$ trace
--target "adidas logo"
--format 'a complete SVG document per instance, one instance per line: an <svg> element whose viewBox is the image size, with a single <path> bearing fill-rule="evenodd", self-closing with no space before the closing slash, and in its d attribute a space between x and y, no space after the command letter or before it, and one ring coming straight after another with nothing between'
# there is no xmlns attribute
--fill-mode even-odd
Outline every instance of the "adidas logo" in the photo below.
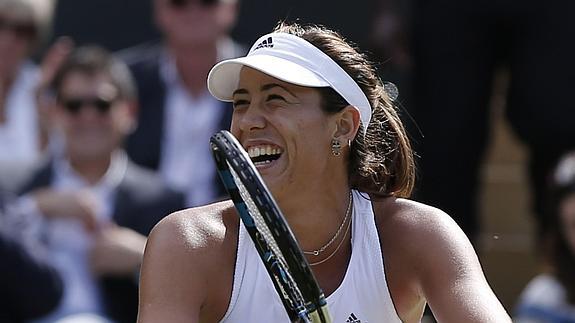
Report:
<svg viewBox="0 0 575 323"><path fill-rule="evenodd" d="M268 37L268 38L259 43L254 50L256 50L262 48L271 48L275 45L273 45L272 37Z"/></svg>
<svg viewBox="0 0 575 323"><path fill-rule="evenodd" d="M349 317L346 321L346 323L361 323L361 320L360 320L356 317L354 313L351 313Z"/></svg>

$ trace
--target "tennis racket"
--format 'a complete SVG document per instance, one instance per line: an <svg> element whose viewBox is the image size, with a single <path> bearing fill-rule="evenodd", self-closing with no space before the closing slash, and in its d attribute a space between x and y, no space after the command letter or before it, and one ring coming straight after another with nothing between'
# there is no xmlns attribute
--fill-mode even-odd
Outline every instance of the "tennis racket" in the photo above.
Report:
<svg viewBox="0 0 575 323"><path fill-rule="evenodd" d="M222 130L211 137L210 144L219 174L258 252L289 317L292 322L331 323L326 300L300 248L284 217L247 153L233 135L227 131Z"/></svg>

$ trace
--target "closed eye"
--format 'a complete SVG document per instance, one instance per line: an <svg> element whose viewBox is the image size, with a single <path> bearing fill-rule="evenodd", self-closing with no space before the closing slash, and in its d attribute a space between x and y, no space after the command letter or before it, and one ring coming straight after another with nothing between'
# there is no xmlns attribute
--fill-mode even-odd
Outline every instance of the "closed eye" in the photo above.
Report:
<svg viewBox="0 0 575 323"><path fill-rule="evenodd" d="M288 101L283 97L279 95L275 94L270 94L269 96L268 94L266 101L276 100L280 100L286 102Z"/></svg>
<svg viewBox="0 0 575 323"><path fill-rule="evenodd" d="M241 100L235 100L233 101L233 105L234 109L245 106L249 105L251 103L247 100L243 100L239 99Z"/></svg>

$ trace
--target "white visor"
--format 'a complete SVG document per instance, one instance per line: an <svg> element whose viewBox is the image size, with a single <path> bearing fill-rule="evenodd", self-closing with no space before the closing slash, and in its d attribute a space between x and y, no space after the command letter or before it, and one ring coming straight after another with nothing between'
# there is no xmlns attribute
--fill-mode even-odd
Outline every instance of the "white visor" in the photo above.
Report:
<svg viewBox="0 0 575 323"><path fill-rule="evenodd" d="M371 118L371 107L367 98L356 82L334 61L319 49L300 37L285 33L270 33L259 38L245 57L226 60L215 65L211 70L208 76L208 88L211 94L216 98L223 101L233 101L232 94L238 87L240 71L243 66L248 66L282 81L300 86L313 87L331 87L349 103L359 111L365 133Z"/></svg>

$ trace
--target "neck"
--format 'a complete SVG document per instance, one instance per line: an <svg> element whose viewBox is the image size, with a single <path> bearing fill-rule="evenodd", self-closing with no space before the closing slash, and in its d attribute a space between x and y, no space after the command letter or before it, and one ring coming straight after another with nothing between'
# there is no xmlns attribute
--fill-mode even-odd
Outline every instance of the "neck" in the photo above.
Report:
<svg viewBox="0 0 575 323"><path fill-rule="evenodd" d="M186 89L194 96L198 96L202 94L206 91L206 80L210 69L217 61L218 54L217 47L217 42L212 43L198 44L186 44L182 45L168 44L169 51L174 60L177 72Z"/></svg>
<svg viewBox="0 0 575 323"><path fill-rule="evenodd" d="M294 233L302 249L307 251L318 250L332 239L344 221L349 204L350 194L350 190L346 184L337 189L326 190L325 186L322 190L314 190L314 192L321 192L321 194L315 193L311 193L310 191L300 192L296 195L291 197L289 205L285 205L278 201L281 209L288 220L290 227ZM346 224L344 224L344 227L331 245L323 251L319 258L322 258L325 254L329 254L339 243L341 238L344 234ZM351 212L354 211L350 209L350 214L346 222L351 221Z"/></svg>
<svg viewBox="0 0 575 323"><path fill-rule="evenodd" d="M331 188L335 186L325 185L321 189L305 190L293 195L290 199L290 205L283 205L279 203L302 250L310 251L319 249L332 239L344 220L349 203L350 190L348 185L339 185L337 190ZM326 295L330 295L342 282L351 257L351 228L352 214L350 214L339 236L334 239L333 243L317 256L311 255L305 255L309 263L319 284Z"/></svg>
<svg viewBox="0 0 575 323"><path fill-rule="evenodd" d="M79 158L69 157L69 161L70 165L74 171L82 177L87 183L91 184L95 184L101 180L109 169L111 162L111 156L108 156L100 158Z"/></svg>

